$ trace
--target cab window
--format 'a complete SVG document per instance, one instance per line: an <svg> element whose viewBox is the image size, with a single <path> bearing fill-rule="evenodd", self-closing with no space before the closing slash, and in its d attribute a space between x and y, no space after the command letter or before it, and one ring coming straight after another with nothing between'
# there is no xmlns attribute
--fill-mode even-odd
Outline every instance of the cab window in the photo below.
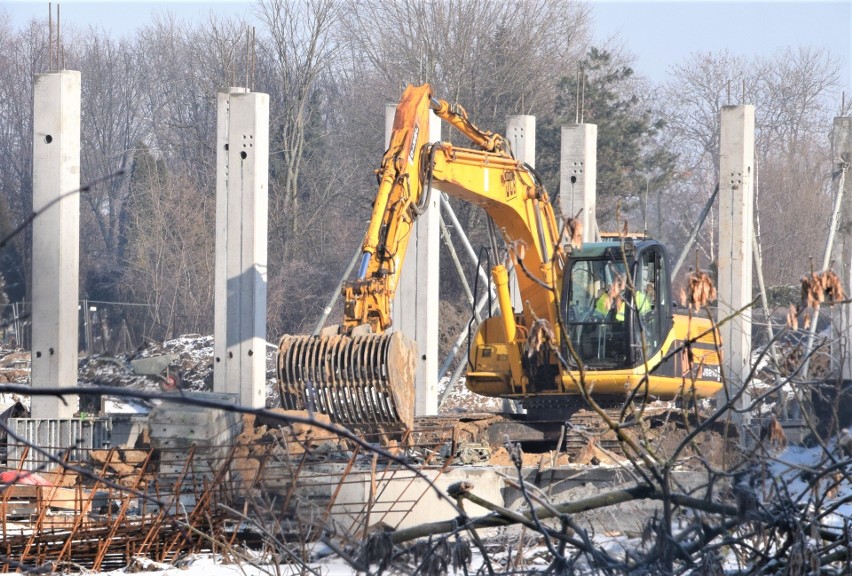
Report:
<svg viewBox="0 0 852 576"><path fill-rule="evenodd" d="M642 360L641 347L644 341L646 355L652 354L661 347L665 328L666 318L663 312L668 306L668 285L666 281L665 258L659 251L651 249L641 254L634 276L633 304L635 340L639 354L637 360Z"/></svg>
<svg viewBox="0 0 852 576"><path fill-rule="evenodd" d="M625 367L628 361L628 352L625 314L629 306L627 301L625 263L609 259L602 258L586 260L572 260L568 285L565 290L569 337L574 350L588 369L607 369Z"/></svg>

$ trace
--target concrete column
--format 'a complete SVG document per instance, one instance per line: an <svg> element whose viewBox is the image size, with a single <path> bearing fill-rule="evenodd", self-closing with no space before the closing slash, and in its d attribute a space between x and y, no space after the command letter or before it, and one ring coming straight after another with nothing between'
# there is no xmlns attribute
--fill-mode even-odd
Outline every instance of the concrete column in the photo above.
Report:
<svg viewBox="0 0 852 576"><path fill-rule="evenodd" d="M32 326L32 387L37 388L76 386L78 366L79 234L80 142L81 80L80 71L64 71L36 75L34 87L33 149L33 211L38 214L33 223ZM34 418L71 418L78 410L78 396L63 397L33 396L31 412Z"/></svg>
<svg viewBox="0 0 852 576"><path fill-rule="evenodd" d="M839 230L839 250L835 248L835 253L840 252L839 271L847 295L852 293L852 117L836 117L833 122L832 141L832 172L838 174L835 186L843 186L836 193L842 194L841 215ZM844 380L852 379L852 359L849 354L852 350L852 310L849 305L843 305L841 309L842 318L841 353L838 357L843 359L842 376Z"/></svg>
<svg viewBox="0 0 852 576"><path fill-rule="evenodd" d="M561 212L563 220L574 216L582 209L580 218L583 223L583 242L595 241L597 235L596 198L597 159L596 155L597 137L597 124L574 124L562 127L561 134L560 191Z"/></svg>
<svg viewBox="0 0 852 576"><path fill-rule="evenodd" d="M426 210L415 222L408 247L392 309L393 330L400 330L415 341L418 351L415 385L415 415L432 415L437 413L438 405L437 377L439 360L438 356L440 215L439 210L439 191L433 188ZM439 141L441 134L441 120L430 111L429 142ZM387 105L385 119L385 145L389 144L396 106Z"/></svg>
<svg viewBox="0 0 852 576"><path fill-rule="evenodd" d="M719 321L748 304L753 300L752 283L753 259L752 243L753 229L753 206L755 109L753 105L723 106L721 113L719 211L718 296L718 315ZM719 401L725 401L725 394L734 395L742 388L749 372L751 347L751 309L747 309L734 319L719 326L723 345L727 390L720 393ZM741 424L747 424L750 420L749 414L741 414ZM749 396L745 393L738 407L749 403Z"/></svg>
<svg viewBox="0 0 852 576"><path fill-rule="evenodd" d="M517 160L535 168L535 161L536 117L531 115L517 115L507 117L507 124L506 137ZM523 308L523 301L519 291L517 279L517 271L513 267L510 271L510 281L509 285L511 302L514 310L519 313Z"/></svg>
<svg viewBox="0 0 852 576"><path fill-rule="evenodd" d="M214 391L220 393L239 392L239 363L233 356L238 353L238 345L229 346L227 340L227 283L228 277L227 260L229 240L228 233L229 212L228 193L229 171L228 157L230 113L230 99L232 94L243 94L248 92L248 88L238 87L226 87L219 90L217 94L217 132L216 155L217 176L216 187L216 218L214 292L215 296L214 309Z"/></svg>
<svg viewBox="0 0 852 576"><path fill-rule="evenodd" d="M507 117L507 131L506 136L517 161L528 164L535 169L536 158L535 156L536 150L535 142L536 134L536 117L531 115L515 115Z"/></svg>
<svg viewBox="0 0 852 576"><path fill-rule="evenodd" d="M214 391L239 394L240 405L257 408L265 406L266 390L266 319L269 101L268 94L247 92L240 88L220 93L217 143L221 147L217 154L217 280L225 285L224 291L216 290L217 324ZM224 332L224 348L219 339ZM224 264L224 276L218 269Z"/></svg>

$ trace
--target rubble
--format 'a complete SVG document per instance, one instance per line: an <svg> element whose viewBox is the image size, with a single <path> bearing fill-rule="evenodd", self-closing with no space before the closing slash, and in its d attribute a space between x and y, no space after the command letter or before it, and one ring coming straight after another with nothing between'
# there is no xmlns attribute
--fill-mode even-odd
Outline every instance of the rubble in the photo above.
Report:
<svg viewBox="0 0 852 576"><path fill-rule="evenodd" d="M30 366L30 353L22 350L8 351L0 350L0 383L11 383L18 384L29 382Z"/></svg>
<svg viewBox="0 0 852 576"><path fill-rule="evenodd" d="M80 358L78 380L79 386L103 386L153 391L169 390L175 388L188 392L213 392L213 337L189 334L161 343L149 342L132 353L115 356L100 354ZM267 355L267 406L276 406L278 393L275 378L275 350L268 346ZM163 359L170 360L158 376L152 369ZM176 376L175 387L163 381L166 375ZM90 411L95 411L97 407L89 406Z"/></svg>
<svg viewBox="0 0 852 576"><path fill-rule="evenodd" d="M148 342L140 349L130 354L114 356L99 354L81 358L78 376L80 385L94 385L124 387L130 386L141 389L159 390L160 381L134 369L133 362L160 356L170 356L176 359L170 363L170 368L180 375L181 389L196 391L212 391L213 367L213 336L187 335L161 343Z"/></svg>

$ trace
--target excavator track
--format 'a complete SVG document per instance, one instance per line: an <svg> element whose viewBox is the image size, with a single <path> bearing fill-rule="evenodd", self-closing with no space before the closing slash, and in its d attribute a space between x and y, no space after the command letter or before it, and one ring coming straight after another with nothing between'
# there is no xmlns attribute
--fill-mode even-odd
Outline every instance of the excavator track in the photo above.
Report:
<svg viewBox="0 0 852 576"><path fill-rule="evenodd" d="M402 433L412 428L414 415L414 393L415 349L413 343L400 332L387 335L282 336L279 345L277 371L282 408L290 410L308 410L328 415L334 422L363 433Z"/></svg>
<svg viewBox="0 0 852 576"><path fill-rule="evenodd" d="M493 454L508 442L520 442L534 453L553 450L566 454L570 463L595 463L595 457L602 453L612 461L627 459L622 445L597 412L591 409L579 399L563 399L561 403L561 418L536 419L535 415L513 414L509 413L426 416L416 417L412 438L415 444L446 445L459 462L464 460L457 455L463 453L465 445L487 448ZM704 416L662 402L647 405L641 411L641 423L628 427L626 433L638 441L647 440L654 446L657 455L665 457ZM722 448L727 449L723 439L732 437L732 432L721 425L714 425L703 432L696 441L700 444L710 442L715 458L721 458ZM624 415L616 400L603 397L604 411L612 421L620 421ZM635 411L626 415L630 421L637 415Z"/></svg>

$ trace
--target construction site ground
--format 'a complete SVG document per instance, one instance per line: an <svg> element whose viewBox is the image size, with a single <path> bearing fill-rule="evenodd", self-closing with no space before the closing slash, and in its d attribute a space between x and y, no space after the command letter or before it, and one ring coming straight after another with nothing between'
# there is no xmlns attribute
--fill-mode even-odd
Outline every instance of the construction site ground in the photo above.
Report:
<svg viewBox="0 0 852 576"><path fill-rule="evenodd" d="M449 394L446 414L418 419L410 436L382 445L369 437L329 432L330 423L324 416L271 408L262 417L233 411L224 401L222 408L198 407L190 403L152 402L114 398L90 400L92 408L108 407L133 414L133 432L123 444L69 451L47 445L50 457L15 448L2 468L14 475L3 490L0 511L2 519L1 571L14 571L18 565L50 565L56 569L99 571L125 567L143 558L172 565L188 555L207 552L236 558L246 549L273 551L275 541L321 542L331 537L343 549L355 549L366 535L377 529L397 529L454 518L459 512L437 493L459 482L470 482L476 495L498 506L513 509L524 506L521 485L555 501L584 498L604 490L635 484L634 472L613 434L591 425L573 434L574 442L533 443L519 451L507 435L489 436L489 430L512 419L482 410L502 408L502 403L474 396L460 386ZM177 354L184 394L211 400L211 342L207 337L181 338L136 355ZM159 382L128 371L131 358L92 357L81 360L80 383L159 391ZM583 513L578 519L596 531L639 533L655 505L640 501L603 511ZM652 445L662 458L678 445L690 427L659 407L659 413L629 434ZM712 465L724 465L725 453L722 432L717 428L699 436L684 453L676 474L681 485L689 488L699 477L690 471L698 452L718 458ZM0 356L0 377L11 382L26 381L27 353L15 351ZM6 397L6 405L26 410L26 397ZM488 514L488 509L469 504L465 511L470 516Z"/></svg>

